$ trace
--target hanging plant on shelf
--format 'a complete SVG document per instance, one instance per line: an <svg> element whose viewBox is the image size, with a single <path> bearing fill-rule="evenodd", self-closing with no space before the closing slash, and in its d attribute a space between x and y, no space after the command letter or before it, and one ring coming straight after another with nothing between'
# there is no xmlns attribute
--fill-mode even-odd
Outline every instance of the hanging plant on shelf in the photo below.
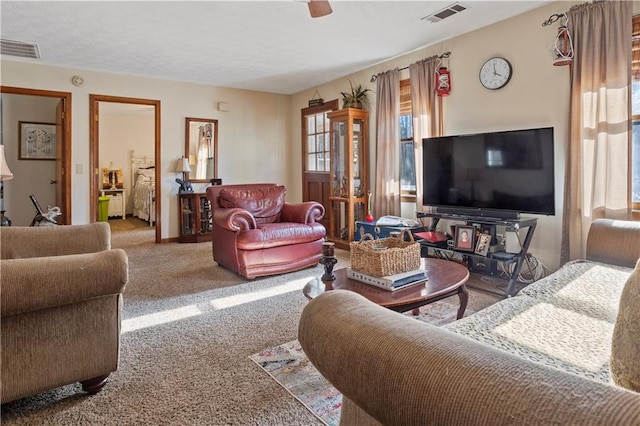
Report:
<svg viewBox="0 0 640 426"><path fill-rule="evenodd" d="M364 104L366 104L368 100L368 93L373 90L367 88L363 88L362 83L354 86L350 79L349 81L350 85L350 91L345 91L341 92L343 104L343 108L357 108L362 109Z"/></svg>

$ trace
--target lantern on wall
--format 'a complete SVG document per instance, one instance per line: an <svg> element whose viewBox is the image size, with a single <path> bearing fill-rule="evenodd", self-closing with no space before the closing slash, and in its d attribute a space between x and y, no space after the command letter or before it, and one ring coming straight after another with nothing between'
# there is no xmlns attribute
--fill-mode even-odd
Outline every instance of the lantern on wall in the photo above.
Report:
<svg viewBox="0 0 640 426"><path fill-rule="evenodd" d="M450 71L446 67L442 66L436 72L436 89L437 95L442 97L444 96L448 96L450 92L451 88L451 82Z"/></svg>
<svg viewBox="0 0 640 426"><path fill-rule="evenodd" d="M559 27L555 40L553 54L554 52L554 57L553 66L562 66L571 64L573 59L574 53L572 41L567 25L568 21L567 15L563 13L562 17L565 21L564 24Z"/></svg>

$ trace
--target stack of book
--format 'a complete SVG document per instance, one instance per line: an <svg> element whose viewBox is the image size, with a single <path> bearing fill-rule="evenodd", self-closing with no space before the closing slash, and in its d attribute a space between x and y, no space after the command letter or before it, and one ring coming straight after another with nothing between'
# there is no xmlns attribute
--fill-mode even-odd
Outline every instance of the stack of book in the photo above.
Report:
<svg viewBox="0 0 640 426"><path fill-rule="evenodd" d="M412 285L423 283L427 280L426 274L424 270L415 270L388 276L380 277L372 276L355 270L350 267L347 267L347 276L348 278L363 282L386 290L393 291Z"/></svg>

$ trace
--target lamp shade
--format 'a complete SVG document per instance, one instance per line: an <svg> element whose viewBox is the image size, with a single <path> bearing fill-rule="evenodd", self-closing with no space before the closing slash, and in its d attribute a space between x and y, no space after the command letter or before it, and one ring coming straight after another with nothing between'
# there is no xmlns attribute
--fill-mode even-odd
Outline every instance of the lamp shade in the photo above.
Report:
<svg viewBox="0 0 640 426"><path fill-rule="evenodd" d="M5 180L9 180L13 178L13 174L10 170L6 161L4 153L4 145L0 145L0 180L4 181Z"/></svg>
<svg viewBox="0 0 640 426"><path fill-rule="evenodd" d="M182 158L178 160L178 162L176 166L175 172L184 173L189 173L192 171L191 170L188 159L184 157L182 157Z"/></svg>

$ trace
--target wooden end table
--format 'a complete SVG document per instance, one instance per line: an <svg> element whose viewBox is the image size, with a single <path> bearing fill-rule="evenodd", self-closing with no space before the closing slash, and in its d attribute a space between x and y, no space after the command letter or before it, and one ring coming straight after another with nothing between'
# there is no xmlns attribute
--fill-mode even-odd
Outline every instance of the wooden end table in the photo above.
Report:
<svg viewBox="0 0 640 426"><path fill-rule="evenodd" d="M468 302L468 293L465 284L469 277L469 271L465 266L455 262L442 259L430 258L421 258L421 269L426 270L427 282L419 284L411 285L395 291L388 291L347 277L345 268L332 271L337 279L333 281L322 281L319 277L311 280L303 287L303 294L310 300L327 291L341 289L355 292L379 305L398 312L405 312L413 309L417 316L417 309L422 306L458 294L460 305L457 314L457 319L462 319Z"/></svg>

